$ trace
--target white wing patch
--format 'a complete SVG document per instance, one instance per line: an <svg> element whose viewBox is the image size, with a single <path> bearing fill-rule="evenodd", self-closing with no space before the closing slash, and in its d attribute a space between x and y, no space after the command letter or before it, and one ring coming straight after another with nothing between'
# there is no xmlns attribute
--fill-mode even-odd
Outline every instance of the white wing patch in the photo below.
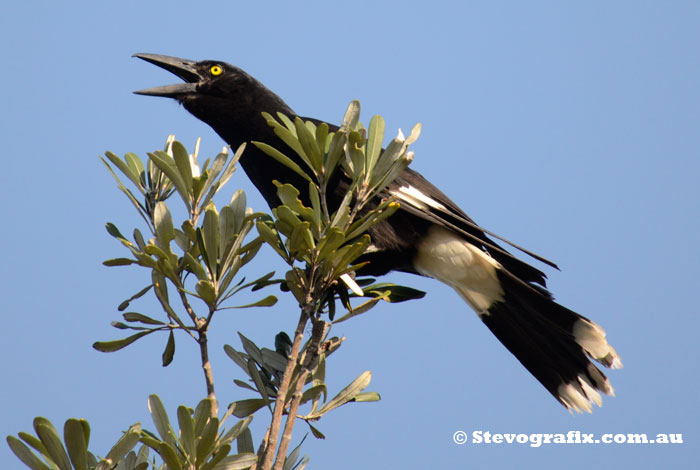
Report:
<svg viewBox="0 0 700 470"><path fill-rule="evenodd" d="M413 186L408 185L398 188L398 190L391 191L391 194L399 199L412 205L417 208L425 210L428 206L438 210L447 211L446 207L437 201L424 194Z"/></svg>
<svg viewBox="0 0 700 470"><path fill-rule="evenodd" d="M497 276L496 269L503 269L499 263L477 247L467 242L457 234L438 226L432 226L418 246L417 255L413 261L414 266L419 273L439 280L455 289L476 312L480 315L488 314L488 310L495 302L503 300L504 293Z"/></svg>

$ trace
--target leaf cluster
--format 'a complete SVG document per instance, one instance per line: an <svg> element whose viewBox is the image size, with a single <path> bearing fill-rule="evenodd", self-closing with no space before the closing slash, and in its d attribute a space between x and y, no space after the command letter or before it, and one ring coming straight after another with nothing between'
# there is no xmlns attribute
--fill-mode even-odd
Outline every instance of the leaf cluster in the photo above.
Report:
<svg viewBox="0 0 700 470"><path fill-rule="evenodd" d="M214 196L232 176L245 145L240 146L231 159L226 148L215 157L210 167L208 158L201 168L197 162L198 140L194 154L189 154L183 145L170 136L164 150L149 153L146 165L136 154L128 153L121 159L109 151L103 161L116 180L118 185L146 221L150 232L148 240L137 227L129 240L112 222L106 225L107 231L129 250L131 257L114 258L103 262L107 266L137 265L151 271L151 283L118 306L121 312L132 302L152 289L166 317L163 321L138 312L124 312L123 320L111 323L115 328L136 331L131 336L113 341L96 342L93 347L104 352L116 351L153 332L169 331L168 340L163 355L163 365L168 365L173 357L175 347L174 330L181 329L192 336L207 329L216 311L231 308L275 305L277 298L269 295L251 304L230 307L225 303L237 293L248 288L256 290L274 282L270 273L251 282L238 277L239 271L255 257L264 240L259 236L250 239L249 233L261 216L246 208L246 196L242 190L235 191L228 204L218 210L213 201ZM168 197L175 193L179 195L187 210L187 218L176 225L167 203ZM125 187L112 165L133 183L145 202L141 202ZM190 298L200 299L207 307L207 315L200 317L194 311ZM181 309L171 299L169 285L174 288Z"/></svg>
<svg viewBox="0 0 700 470"><path fill-rule="evenodd" d="M366 296L360 285L371 281L354 279L356 272L366 264L361 258L371 247L370 229L392 215L399 207L399 202L385 194L385 189L413 160L413 152L407 149L420 135L420 124L415 126L407 139L401 132L383 149L385 122L381 116L374 116L366 130L359 121L360 103L354 100L347 109L342 125L332 133L328 124L297 118L293 120L279 112L276 119L268 113L262 113L276 134L295 154L291 157L263 142L252 142L258 148L308 181L307 196L302 198L300 189L284 182L274 181L281 204L272 210L274 217L261 217L256 224L260 236L292 267L285 275L286 286L302 306L317 292L322 292L310 313L315 314L325 309L333 321L335 313L335 301L339 300L345 308L358 314L368 311L380 300L416 298L422 296L420 292L387 283L382 284L383 291L371 290L371 299L354 310L349 301L350 295ZM342 199L336 201L336 186L347 188ZM393 295L394 287L404 294Z"/></svg>
<svg viewBox="0 0 700 470"><path fill-rule="evenodd" d="M180 405L177 410L178 433L174 430L161 400L157 395L151 395L148 400L148 407L157 432L142 429L139 423L130 427L104 457L99 458L89 451L90 426L86 420L68 419L64 425L63 441L54 427L47 419L38 416L34 421L35 436L21 431L17 436L8 436L7 441L12 451L31 470L145 470L149 468L169 470L235 470L250 468L257 460L248 426L253 419L252 415L235 423L229 430L223 425L232 414L227 412L221 420L211 416L212 402L208 399L201 400L195 409ZM153 450L162 460L163 465L157 465L154 459L149 459L149 450ZM143 444L137 452L133 450L139 442ZM231 454L235 441L236 453Z"/></svg>

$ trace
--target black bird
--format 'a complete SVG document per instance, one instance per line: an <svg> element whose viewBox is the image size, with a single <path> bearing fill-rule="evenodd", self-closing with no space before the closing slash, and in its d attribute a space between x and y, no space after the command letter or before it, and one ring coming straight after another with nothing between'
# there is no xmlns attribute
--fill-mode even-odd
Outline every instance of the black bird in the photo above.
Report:
<svg viewBox="0 0 700 470"><path fill-rule="evenodd" d="M479 227L457 205L417 172L406 168L386 190L402 203L399 211L369 231L373 243L365 257L370 262L361 274L380 275L396 270L435 278L455 289L503 344L557 400L570 410L591 412L593 403L602 406L601 392L613 395L613 389L605 375L592 363L590 358L609 368L620 368L623 364L614 349L608 344L604 330L597 324L555 302L546 287L544 273L510 254L486 235L498 238L533 257L556 268L554 264ZM137 94L174 98L196 117L208 124L234 149L244 142L260 141L281 149L292 159L296 154L279 140L260 113L267 112L274 116L280 112L292 118L297 115L282 99L240 68L218 61L195 61L154 54L134 54L139 58L166 69L182 79L184 83L139 90ZM240 165L271 207L280 205L272 180L292 184L301 191L308 185L296 174L252 145L247 147L240 161ZM339 193L348 183L341 180L337 186ZM329 125L332 131L338 126Z"/></svg>

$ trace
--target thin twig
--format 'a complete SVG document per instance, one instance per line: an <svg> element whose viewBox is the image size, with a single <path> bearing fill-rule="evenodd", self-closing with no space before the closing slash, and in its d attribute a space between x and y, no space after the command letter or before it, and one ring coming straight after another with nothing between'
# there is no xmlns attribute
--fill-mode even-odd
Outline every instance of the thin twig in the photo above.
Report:
<svg viewBox="0 0 700 470"><path fill-rule="evenodd" d="M215 310L214 308L210 308L209 314L206 320L199 318L190 304L186 294L183 289L178 288L178 292L182 303L195 326L199 335L195 338L200 348L201 364L203 370L208 397L211 401L212 405L210 414L213 419L218 416L218 402L215 394L213 373L208 353L208 327Z"/></svg>
<svg viewBox="0 0 700 470"><path fill-rule="evenodd" d="M293 428L295 424L298 410L303 393L303 389L306 382L306 378L310 372L310 366L318 355L322 339L325 334L327 324L322 321L315 321L312 319L314 325L311 338L300 374L297 380L295 389L293 393L288 414L273 470L282 470L285 462L287 451L291 441Z"/></svg>
<svg viewBox="0 0 700 470"><path fill-rule="evenodd" d="M270 470L272 465L279 435L279 430L285 405L286 398L289 388L294 369L296 365L305 327L309 316L306 310L302 309L299 321L296 329L292 347L277 395L273 412L273 417L269 431L269 438L263 454L263 462L260 470Z"/></svg>
<svg viewBox="0 0 700 470"><path fill-rule="evenodd" d="M218 416L218 403L214 388L214 382L212 370L208 355L208 347L207 330L198 332L200 336L198 342L200 347L200 351L203 371L205 379L207 391L207 395L211 402L211 417L214 418Z"/></svg>
<svg viewBox="0 0 700 470"><path fill-rule="evenodd" d="M309 371L306 367L301 372L297 381L296 386L291 401L289 410L282 437L277 454L277 457L274 465L273 470L282 470L286 458L286 454L292 437L292 433L301 399L303 392L304 384Z"/></svg>

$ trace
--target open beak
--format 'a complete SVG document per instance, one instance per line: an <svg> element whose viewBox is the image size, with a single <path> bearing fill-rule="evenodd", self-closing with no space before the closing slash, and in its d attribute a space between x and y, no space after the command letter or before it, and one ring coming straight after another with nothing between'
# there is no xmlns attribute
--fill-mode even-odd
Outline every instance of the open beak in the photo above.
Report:
<svg viewBox="0 0 700 470"><path fill-rule="evenodd" d="M197 71L194 61L180 58L155 54L141 53L137 53L132 56L149 62L169 71L185 81L185 83L156 87L135 91L135 94L166 97L176 97L180 95L194 93L197 91L197 84L202 78Z"/></svg>

